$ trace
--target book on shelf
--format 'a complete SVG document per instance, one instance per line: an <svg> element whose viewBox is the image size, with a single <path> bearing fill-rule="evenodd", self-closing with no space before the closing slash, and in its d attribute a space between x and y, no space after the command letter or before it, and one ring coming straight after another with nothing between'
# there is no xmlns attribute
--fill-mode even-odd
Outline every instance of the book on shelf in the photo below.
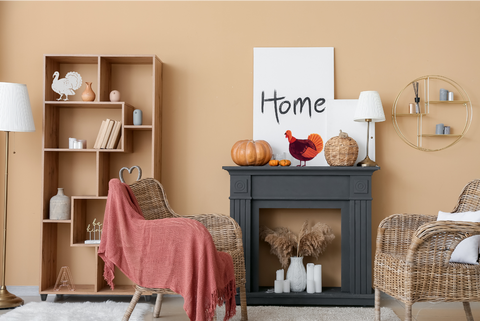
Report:
<svg viewBox="0 0 480 321"><path fill-rule="evenodd" d="M116 149L118 145L120 139L121 133L121 127L122 129L121 122L119 121L115 121L109 140L107 144L107 149Z"/></svg>
<svg viewBox="0 0 480 321"><path fill-rule="evenodd" d="M94 149L100 148L100 143L103 137L106 127L106 120L103 120L100 127L94 146Z"/></svg>
<svg viewBox="0 0 480 321"><path fill-rule="evenodd" d="M103 137L102 143L101 143L100 147L101 149L105 149L107 145L109 139L112 132L113 126L115 123L115 121L113 120L108 119L108 122L106 126L105 134Z"/></svg>

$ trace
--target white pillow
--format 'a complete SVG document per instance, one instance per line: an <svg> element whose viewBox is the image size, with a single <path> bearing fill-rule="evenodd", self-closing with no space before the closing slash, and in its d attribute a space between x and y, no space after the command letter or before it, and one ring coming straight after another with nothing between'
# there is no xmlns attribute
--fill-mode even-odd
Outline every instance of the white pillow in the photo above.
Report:
<svg viewBox="0 0 480 321"><path fill-rule="evenodd" d="M471 264L478 264L478 258L480 250L480 235L475 235L465 239L460 242L454 250L451 256L450 262L464 263ZM448 213L439 211L437 221L461 221L476 222L480 222L480 211L472 212L452 213Z"/></svg>

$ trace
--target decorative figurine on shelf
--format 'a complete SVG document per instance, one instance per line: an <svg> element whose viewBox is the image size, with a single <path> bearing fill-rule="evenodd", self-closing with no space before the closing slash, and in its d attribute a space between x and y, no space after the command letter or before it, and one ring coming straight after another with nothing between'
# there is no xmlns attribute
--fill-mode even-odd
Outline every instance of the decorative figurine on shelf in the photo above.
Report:
<svg viewBox="0 0 480 321"><path fill-rule="evenodd" d="M110 93L109 97L111 102L119 102L120 100L120 92L117 90L112 90Z"/></svg>
<svg viewBox="0 0 480 321"><path fill-rule="evenodd" d="M418 115L420 112L420 108L419 104L420 100L418 92L418 86L419 86L418 82L413 82L413 86L415 95L415 110Z"/></svg>
<svg viewBox="0 0 480 321"><path fill-rule="evenodd" d="M82 100L85 101L94 101L96 96L93 90L92 89L92 82L85 82L86 86L86 87L83 93L82 94Z"/></svg>
<svg viewBox="0 0 480 321"><path fill-rule="evenodd" d="M136 168L138 171L137 181L141 179L142 175L142 170L139 166L135 165L130 168L126 167L122 167L119 172L119 178L122 183L125 183L125 181L123 177L123 171L126 170L131 174L134 169Z"/></svg>
<svg viewBox="0 0 480 321"><path fill-rule="evenodd" d="M102 223L100 222L97 223L95 218L92 223L88 225L86 230L87 230L89 236L89 240L85 240L85 244L99 244L101 240L102 227ZM97 237L97 231L98 233L98 240ZM93 234L93 239L92 236L92 232Z"/></svg>
<svg viewBox="0 0 480 321"><path fill-rule="evenodd" d="M76 72L68 72L65 77L66 78L59 79L59 72L55 71L53 75L53 81L51 86L52 90L61 96L56 100L61 100L65 94L65 101L67 101L69 95L75 95L75 91L82 85L82 79L81 75Z"/></svg>
<svg viewBox="0 0 480 321"><path fill-rule="evenodd" d="M68 266L63 266L61 268L54 287L54 291L59 291L61 287L67 287L67 289L71 291L75 291L75 288L72 277L71 272Z"/></svg>
<svg viewBox="0 0 480 321"><path fill-rule="evenodd" d="M139 109L135 109L133 112L133 124L137 126L142 125L143 119L142 111Z"/></svg>

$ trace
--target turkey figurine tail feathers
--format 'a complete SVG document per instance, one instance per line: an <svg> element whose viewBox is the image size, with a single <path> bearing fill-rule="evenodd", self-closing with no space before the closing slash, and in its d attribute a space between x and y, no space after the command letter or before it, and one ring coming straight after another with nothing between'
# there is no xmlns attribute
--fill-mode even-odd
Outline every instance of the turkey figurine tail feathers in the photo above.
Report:
<svg viewBox="0 0 480 321"><path fill-rule="evenodd" d="M323 141L322 137L318 134L311 134L308 136L308 140L309 140L314 144L316 149L318 149L315 151L315 155L319 154L323 149Z"/></svg>
<svg viewBox="0 0 480 321"><path fill-rule="evenodd" d="M76 72L68 72L65 77L69 81L71 85L71 89L76 90L82 85L82 79L81 75Z"/></svg>

